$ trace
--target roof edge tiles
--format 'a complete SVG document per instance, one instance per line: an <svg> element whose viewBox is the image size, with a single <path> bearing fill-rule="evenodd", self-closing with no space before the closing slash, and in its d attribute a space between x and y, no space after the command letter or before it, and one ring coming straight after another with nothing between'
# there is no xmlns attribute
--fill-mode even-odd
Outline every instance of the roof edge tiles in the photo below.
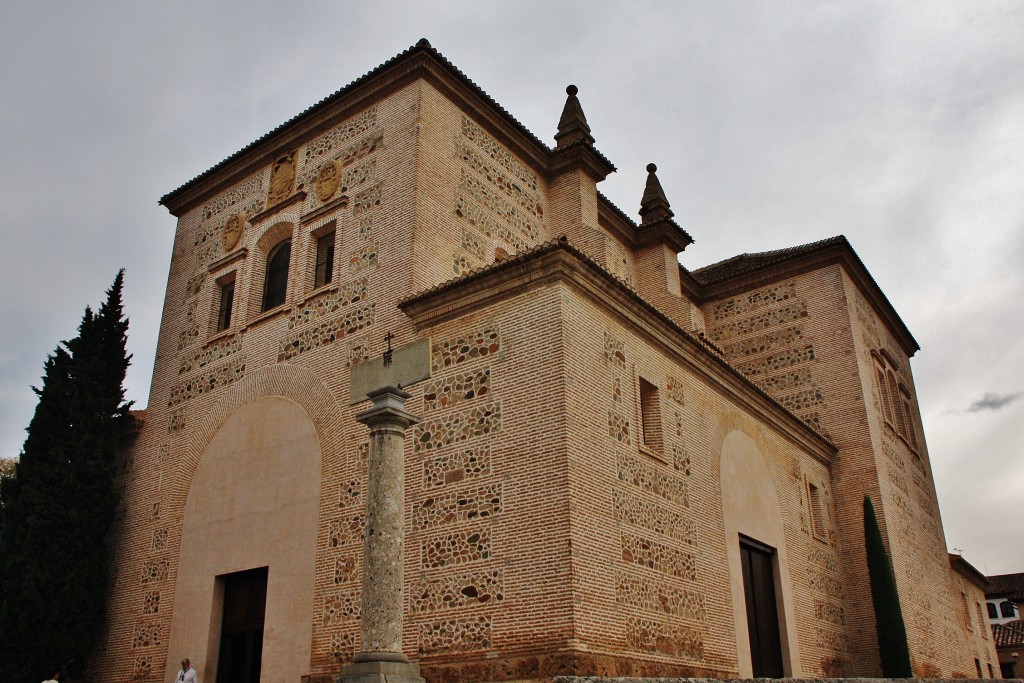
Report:
<svg viewBox="0 0 1024 683"><path fill-rule="evenodd" d="M989 588L986 592L987 597L1006 597L1018 601L1024 601L1024 573L1005 574L988 576Z"/></svg>
<svg viewBox="0 0 1024 683"><path fill-rule="evenodd" d="M994 641L997 648L1024 647L1024 620L1017 620L1001 624L991 624L992 632Z"/></svg>
<svg viewBox="0 0 1024 683"><path fill-rule="evenodd" d="M317 115L327 113L344 98L359 94L343 114L348 116L370 105L386 92L422 77L436 84L447 75L454 86L463 88L466 95L479 100L478 104L495 113L519 140L503 140L545 169L553 151L510 113L423 38L413 46L400 53L299 113L195 177L160 198L159 203L178 216L203 199L189 199L189 194L217 174L228 172L228 181L239 179L271 160L258 153L264 147L278 147L288 143L291 134L314 135L320 130L305 130L302 125ZM370 87L377 81L380 87ZM330 123L319 127L326 129Z"/></svg>

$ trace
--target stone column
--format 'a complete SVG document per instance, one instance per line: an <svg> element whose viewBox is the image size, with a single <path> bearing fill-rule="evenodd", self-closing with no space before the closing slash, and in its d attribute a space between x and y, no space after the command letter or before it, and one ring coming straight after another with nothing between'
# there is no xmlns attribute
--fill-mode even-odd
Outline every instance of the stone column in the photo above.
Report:
<svg viewBox="0 0 1024 683"><path fill-rule="evenodd" d="M389 386L366 393L373 401L372 407L355 418L370 428L370 445L369 449L361 610L361 649L341 677L341 681L375 681L422 680L419 676L418 665L411 663L402 652L404 565L404 449L406 429L420 420L404 410L404 403L411 395L400 389Z"/></svg>

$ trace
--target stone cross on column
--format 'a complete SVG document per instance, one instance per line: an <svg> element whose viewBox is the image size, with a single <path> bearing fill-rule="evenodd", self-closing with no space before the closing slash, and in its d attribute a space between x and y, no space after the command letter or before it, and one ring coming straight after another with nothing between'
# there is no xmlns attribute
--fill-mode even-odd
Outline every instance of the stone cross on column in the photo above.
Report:
<svg viewBox="0 0 1024 683"><path fill-rule="evenodd" d="M404 449L406 430L420 420L403 408L410 394L401 389L430 376L430 339L425 339L391 351L389 338L389 350L385 357L354 366L351 377L350 402L354 404L370 398L374 404L355 418L370 428L370 441L364 533L364 557L361 606L361 649L339 679L343 683L387 683L422 682L417 664L411 662L402 652L404 567Z"/></svg>

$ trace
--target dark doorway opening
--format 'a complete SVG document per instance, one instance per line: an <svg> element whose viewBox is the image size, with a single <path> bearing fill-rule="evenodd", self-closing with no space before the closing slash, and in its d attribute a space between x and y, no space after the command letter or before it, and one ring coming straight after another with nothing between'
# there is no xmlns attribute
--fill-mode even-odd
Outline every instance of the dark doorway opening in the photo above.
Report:
<svg viewBox="0 0 1024 683"><path fill-rule="evenodd" d="M223 582L223 612L217 674L217 683L259 683L260 679L268 568L264 567L217 577Z"/></svg>
<svg viewBox="0 0 1024 683"><path fill-rule="evenodd" d="M740 537L740 546L751 657L754 678L779 678L784 676L775 586L774 559L775 549L744 537Z"/></svg>

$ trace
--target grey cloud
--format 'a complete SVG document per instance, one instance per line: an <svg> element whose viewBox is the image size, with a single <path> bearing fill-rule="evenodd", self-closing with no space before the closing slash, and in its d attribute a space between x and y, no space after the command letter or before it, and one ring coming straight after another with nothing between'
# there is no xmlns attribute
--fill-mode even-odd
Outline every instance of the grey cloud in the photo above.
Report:
<svg viewBox="0 0 1024 683"><path fill-rule="evenodd" d="M1004 394L999 394L991 392L986 392L982 396L971 403L967 410L968 412L997 411L1014 402L1021 398L1023 393L1019 392Z"/></svg>
<svg viewBox="0 0 1024 683"><path fill-rule="evenodd" d="M998 420L977 420L972 413L1002 409L1019 395L984 396L966 410L978 387L1024 386L1024 347L1005 343L1024 329L1024 256L1020 111L1024 100L1024 3L1009 1L906 0L902 3L749 2L597 3L580 0L522 0L516 3L440 2L302 3L303 11L276 14L271 3L185 1L177 3L80 3L55 14L47 3L12 3L0 25L1 92L0 157L19 161L0 166L0 292L0 456L17 455L37 399L29 387L38 384L46 354L73 333L86 304L96 305L118 268L127 267L125 302L130 319L128 397L146 405L175 223L157 198L424 37L547 143L551 145L568 83L576 84L599 150L620 168L599 189L636 220L648 162L654 162L677 219L697 240L682 257L691 269L746 251L778 249L844 232L923 348L912 362L937 486L952 491L942 499L947 539L972 551L972 562L1010 572L1024 565L1024 550L976 534L986 519L999 519L1004 534L1024 535L1024 521L1011 523L991 497L994 486L1017 492L1024 484L1024 470L1008 473L1024 431L1005 409ZM962 455L981 451L999 471L998 481L966 480Z"/></svg>

